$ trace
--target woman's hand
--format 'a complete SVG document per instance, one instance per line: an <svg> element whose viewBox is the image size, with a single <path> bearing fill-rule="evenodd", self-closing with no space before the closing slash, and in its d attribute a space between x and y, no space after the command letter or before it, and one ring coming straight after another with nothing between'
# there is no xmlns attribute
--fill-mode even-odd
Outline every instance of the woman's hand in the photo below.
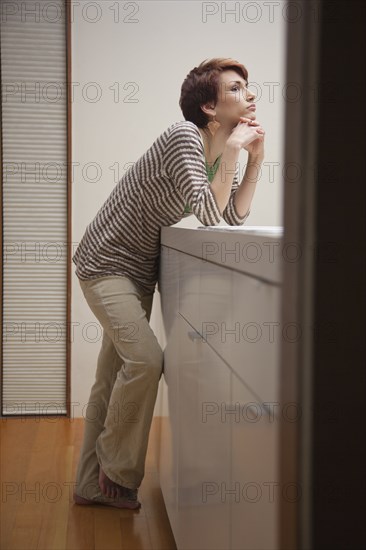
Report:
<svg viewBox="0 0 366 550"><path fill-rule="evenodd" d="M234 127L230 136L227 141L240 147L248 151L249 155L255 157L260 158L264 158L264 137L265 133L259 122L245 117L240 117L240 120L236 127Z"/></svg>

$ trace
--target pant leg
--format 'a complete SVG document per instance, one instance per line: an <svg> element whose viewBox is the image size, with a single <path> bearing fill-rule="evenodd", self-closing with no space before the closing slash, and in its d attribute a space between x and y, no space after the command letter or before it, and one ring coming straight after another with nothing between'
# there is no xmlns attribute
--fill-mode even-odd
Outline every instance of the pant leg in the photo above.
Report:
<svg viewBox="0 0 366 550"><path fill-rule="evenodd" d="M106 331L103 330L103 336L102 343L98 358L95 379L86 408L84 420L84 430L83 441L80 454L76 476L76 493L85 498L91 498L98 497L102 495L99 485L99 465L96 450L96 441L103 429L112 390L118 371L122 365L122 361L117 353L113 343Z"/></svg>
<svg viewBox="0 0 366 550"><path fill-rule="evenodd" d="M153 294L143 294L141 288L126 277L105 277L80 283L85 297L91 309L103 327L103 341L98 360L95 383L92 388L86 413L84 438L77 473L77 493L87 498L110 499L101 494L98 481L99 463L110 478L120 484L132 488L137 488L142 481L149 434L159 381L163 364L163 353L149 324L153 298Z"/></svg>

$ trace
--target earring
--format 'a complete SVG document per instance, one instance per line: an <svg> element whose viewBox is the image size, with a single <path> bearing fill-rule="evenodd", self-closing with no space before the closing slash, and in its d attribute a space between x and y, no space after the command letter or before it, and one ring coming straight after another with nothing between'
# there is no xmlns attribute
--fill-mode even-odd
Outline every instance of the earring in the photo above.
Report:
<svg viewBox="0 0 366 550"><path fill-rule="evenodd" d="M208 123L208 128L210 131L212 135L214 135L216 131L217 127L219 124L217 120L215 114Z"/></svg>

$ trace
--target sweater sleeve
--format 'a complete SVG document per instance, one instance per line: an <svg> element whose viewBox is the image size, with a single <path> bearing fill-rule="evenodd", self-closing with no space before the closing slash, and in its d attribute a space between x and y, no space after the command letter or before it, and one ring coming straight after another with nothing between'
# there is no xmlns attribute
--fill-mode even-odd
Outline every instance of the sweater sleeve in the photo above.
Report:
<svg viewBox="0 0 366 550"><path fill-rule="evenodd" d="M247 212L243 217L240 217L237 212L235 207L234 200L235 195L236 191L239 186L238 177L238 172L237 170L233 179L232 187L230 196L227 204L223 212L222 216L228 225L243 225L250 213L250 208Z"/></svg>
<svg viewBox="0 0 366 550"><path fill-rule="evenodd" d="M184 199L186 204L190 206L194 215L198 218L203 225L216 225L220 223L221 219L221 214L213 194L211 190L205 167L203 146L197 131L189 121L184 121L172 128L168 136L163 160L166 173L172 180Z"/></svg>

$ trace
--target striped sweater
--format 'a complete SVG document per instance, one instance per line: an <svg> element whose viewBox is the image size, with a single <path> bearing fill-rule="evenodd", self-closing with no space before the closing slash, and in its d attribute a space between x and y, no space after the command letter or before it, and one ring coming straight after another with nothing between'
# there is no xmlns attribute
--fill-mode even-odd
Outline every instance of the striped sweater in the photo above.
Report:
<svg viewBox="0 0 366 550"><path fill-rule="evenodd" d="M160 227L174 225L184 217L193 213L203 225L217 225L221 220L220 212L210 188L210 182L206 170L203 141L198 128L193 122L183 120L172 124L160 135L146 152L124 174L87 228L72 258L76 266L76 274L79 279L86 280L104 276L127 276L140 286L143 291L149 293L153 292L158 278L160 247ZM238 183L238 175L236 170L229 200L222 216L228 225L243 225L251 210L242 218L236 212L234 204L234 196Z"/></svg>

